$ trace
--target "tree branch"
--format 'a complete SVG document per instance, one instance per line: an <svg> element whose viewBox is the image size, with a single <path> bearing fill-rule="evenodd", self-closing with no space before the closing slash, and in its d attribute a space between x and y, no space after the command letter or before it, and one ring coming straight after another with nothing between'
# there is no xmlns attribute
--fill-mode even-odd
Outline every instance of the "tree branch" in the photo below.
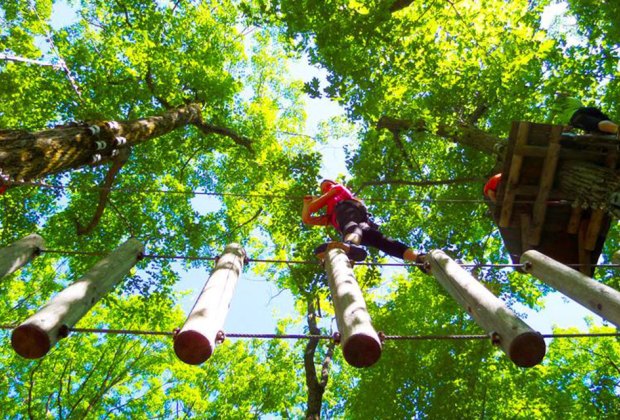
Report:
<svg viewBox="0 0 620 420"><path fill-rule="evenodd" d="M98 224L103 215L111 188L119 172L129 159L130 149L126 148L127 149L120 149L119 155L115 159L106 176L100 190L99 197L99 202L96 211L88 225L82 226L76 218L77 236L90 234L92 231Z"/></svg>
<svg viewBox="0 0 620 420"><path fill-rule="evenodd" d="M168 110L175 108L164 98L156 94L155 90L155 86L153 76L151 65L149 62L147 65L147 72L145 76L145 81L149 90L155 99L156 99Z"/></svg>
<svg viewBox="0 0 620 420"><path fill-rule="evenodd" d="M202 133L207 134L219 134L229 138L234 141L237 145L245 147L249 151L253 153L252 140L246 137L242 136L227 128L213 125L203 122L193 123Z"/></svg>
<svg viewBox="0 0 620 420"><path fill-rule="evenodd" d="M414 121L415 120L398 119L386 116L382 116L378 121L376 127L378 130L387 129L393 133L403 131L428 132L444 138L465 147L470 147L492 156L496 156L503 158L503 151L508 141L471 125L463 124L453 126L443 123L439 123L435 132L429 130L425 121L421 119Z"/></svg>
<svg viewBox="0 0 620 420"><path fill-rule="evenodd" d="M50 46L51 51L55 52L58 58L60 67L63 71L77 96L80 101L82 100L81 92L67 65L65 61L62 57L59 50L55 45L51 33L45 28L45 35L46 39ZM31 6L31 11L37 16L43 27L45 23L39 15L34 6Z"/></svg>
<svg viewBox="0 0 620 420"><path fill-rule="evenodd" d="M320 383L317 374L314 359L319 340L316 338L308 339L304 354L304 365L307 389L308 389L306 414L305 419L319 420L320 418L323 394L327 383L328 369L332 354L329 350L323 363ZM320 335L320 330L317 325L314 305L311 298L308 298L307 321L309 329L309 333L313 335Z"/></svg>
<svg viewBox="0 0 620 420"><path fill-rule="evenodd" d="M414 1L415 0L397 0L393 2L389 8L390 13L394 13L398 11L406 8L411 5Z"/></svg>
<svg viewBox="0 0 620 420"><path fill-rule="evenodd" d="M7 61L18 62L22 63L31 64L44 67L50 67L55 70L62 70L62 66L58 64L55 64L32 59L0 53L0 60Z"/></svg>

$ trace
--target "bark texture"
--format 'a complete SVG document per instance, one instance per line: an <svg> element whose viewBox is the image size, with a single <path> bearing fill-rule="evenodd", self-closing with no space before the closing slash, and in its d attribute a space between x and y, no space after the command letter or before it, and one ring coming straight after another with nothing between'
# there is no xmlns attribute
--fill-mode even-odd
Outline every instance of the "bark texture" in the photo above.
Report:
<svg viewBox="0 0 620 420"><path fill-rule="evenodd" d="M322 400L329 377L329 371L335 346L335 342L331 341L328 346L321 368L320 377L317 373L315 362L315 355L319 342L318 338L311 338L307 343L304 353L304 367L308 392L307 397L307 407L305 417L308 420L316 420L320 419ZM317 325L314 304L309 300L308 307L307 320L310 334L318 336L321 332Z"/></svg>
<svg viewBox="0 0 620 420"><path fill-rule="evenodd" d="M620 178L614 170L588 162L582 161L566 161L560 167L557 174L558 186L560 190L574 198L578 204L585 208L601 209L606 210L615 217L620 217L620 210L614 203L613 196L619 192L620 188Z"/></svg>
<svg viewBox="0 0 620 420"><path fill-rule="evenodd" d="M105 121L79 125L73 124L33 133L16 130L0 130L0 172L14 181L27 181L86 165L103 163L117 155L120 149L130 147L140 143L166 134L180 127L190 124L202 125L201 106L197 104L189 104L182 107L170 110L161 115L130 121Z"/></svg>

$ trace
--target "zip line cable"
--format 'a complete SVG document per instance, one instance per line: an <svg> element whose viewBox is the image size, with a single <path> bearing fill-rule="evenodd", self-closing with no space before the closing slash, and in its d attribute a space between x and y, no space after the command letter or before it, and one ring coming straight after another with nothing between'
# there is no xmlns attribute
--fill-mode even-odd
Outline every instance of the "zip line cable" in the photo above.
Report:
<svg viewBox="0 0 620 420"><path fill-rule="evenodd" d="M122 192L136 194L156 194L217 196L222 197L257 198L265 198L298 201L304 199L304 196L293 196L282 194L258 193L236 193L214 192L195 190L146 189L132 188L108 187L99 187L79 188L63 185L53 185L41 183L29 182L8 181L4 185L24 186L35 187L45 189L50 189L74 191L96 191L107 190L111 192ZM465 198L409 198L405 199L391 198L378 198L368 197L363 201L372 202L389 202L406 203L410 202L423 203L474 204L483 204L487 202L483 199ZM563 200L551 200L546 203L549 205L570 205L573 201ZM514 204L534 204L535 200L515 200Z"/></svg>
<svg viewBox="0 0 620 420"><path fill-rule="evenodd" d="M140 258L149 259L172 259L196 261L204 260L207 261L215 261L219 257L201 256L171 255L147 254L143 254ZM269 259L257 259L249 258L247 262L274 264L290 264L321 265L320 261L308 260L291 260ZM513 268L523 268L525 264L479 263L458 263L462 268L492 268L496 269ZM44 253L67 255L75 255L105 257L110 253L108 252L71 251L65 250L44 249L39 252ZM425 265L422 263L389 263L367 262L356 262L355 265L392 267L407 266L417 267ZM589 264L564 264L570 267L578 268L583 266L587 266L595 268L612 268L616 269L620 268L620 264L599 264L595 265Z"/></svg>
<svg viewBox="0 0 620 420"><path fill-rule="evenodd" d="M406 341L454 340L483 340L492 338L490 334L463 334L459 335L455 334L435 335L390 335L380 334L381 340ZM69 328L68 331L77 333L92 334L126 335L135 336L175 336L176 332L172 331L135 330L129 329L80 328ZM336 335L289 334L238 333L226 333L225 337L229 338L252 339L305 339L336 340ZM620 337L620 332L613 333L563 333L541 334L543 338L611 338ZM0 329L7 330L13 330L17 326L4 324L0 325Z"/></svg>

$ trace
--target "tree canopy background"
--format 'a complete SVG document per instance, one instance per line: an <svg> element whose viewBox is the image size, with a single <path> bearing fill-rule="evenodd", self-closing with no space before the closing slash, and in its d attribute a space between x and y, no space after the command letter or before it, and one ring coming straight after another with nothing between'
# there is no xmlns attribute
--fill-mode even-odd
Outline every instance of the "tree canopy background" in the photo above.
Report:
<svg viewBox="0 0 620 420"><path fill-rule="evenodd" d="M620 121L618 6L573 0L551 27L541 27L541 16L550 1L343 1L151 1L71 2L78 21L56 29L50 25L54 2L44 1L0 1L0 130L39 131L62 125L136 119L199 103L203 119L132 147L125 161L111 159L49 176L40 181L65 188L15 186L0 197L0 244L5 245L36 230L46 239L48 249L108 251L132 235L145 242L148 254L212 256L236 240L255 257L311 260L313 248L327 237L322 230L303 227L300 219L301 195L318 192L321 138L304 135L304 95L328 97L347 109L348 124L336 120L325 126L324 136L336 136L355 124L359 144L347 151L348 183L363 196L385 232L422 249L443 248L457 258L475 262L507 262L507 255L483 203L445 203L446 199L479 199L482 182L495 166L494 140L505 138L512 120L559 123L553 110L557 92L567 92L603 109ZM0 356L6 374L0 381L0 405L8 417L195 417L242 418L263 416L375 418L516 417L617 417L620 376L618 339L552 341L544 364L527 370L517 368L487 342L388 342L378 365L361 371L348 367L332 343L226 340L209 362L199 367L185 365L174 357L170 340L157 338L72 335L39 361L27 361L14 354L5 331ZM394 334L467 334L481 331L431 279L412 268L386 279L376 267L357 267L356 271L377 329ZM96 307L78 326L171 330L184 322L176 288L180 273L168 259L144 259L132 277ZM95 262L97 257L45 254L24 269L0 283L0 317L5 324L22 321ZM276 265L247 268L294 294L300 318L308 332L329 333L332 313L323 272L318 265ZM536 308L547 289L527 276L509 271L479 270L477 277L504 300ZM318 80L290 81L286 62L302 56L328 72L328 85L322 89ZM221 205L217 211L201 212L191 203L196 190L218 194ZM618 231L613 226L603 255L608 256L618 248ZM601 270L596 276L617 289L619 277ZM95 216L98 205L104 210L91 232L78 234ZM421 186L431 180L476 180L456 184ZM186 265L210 271L210 263L194 259ZM291 321L281 320L277 332L292 329ZM107 196L101 197L101 185L114 185ZM592 331L611 331L609 327L592 327Z"/></svg>

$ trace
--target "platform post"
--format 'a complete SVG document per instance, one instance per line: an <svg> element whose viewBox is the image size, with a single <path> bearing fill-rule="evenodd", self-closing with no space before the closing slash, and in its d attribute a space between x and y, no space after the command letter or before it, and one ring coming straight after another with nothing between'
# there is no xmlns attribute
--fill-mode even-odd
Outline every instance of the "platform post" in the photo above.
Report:
<svg viewBox="0 0 620 420"><path fill-rule="evenodd" d="M500 299L495 296L464 269L441 250L434 250L427 254L427 260L431 266L431 273L447 291L493 339L517 366L524 367L530 367L534 366L542 361L546 352L546 345L541 334L533 330L523 321L516 316Z"/></svg>
<svg viewBox="0 0 620 420"><path fill-rule="evenodd" d="M529 250L522 255L521 261L524 265L524 270L598 315L608 320L620 328L620 292L589 277L535 250Z"/></svg>
<svg viewBox="0 0 620 420"><path fill-rule="evenodd" d="M31 234L17 241L6 247L0 249L0 279L11 274L21 268L33 258L38 255L40 251L44 249L44 241L42 237L36 234Z"/></svg>
<svg viewBox="0 0 620 420"><path fill-rule="evenodd" d="M358 368L371 366L378 361L381 355L382 347L377 333L373 328L361 290L355 278L351 262L343 250L335 248L326 252L325 261L325 267L334 307L344 358L351 365Z"/></svg>
<svg viewBox="0 0 620 420"><path fill-rule="evenodd" d="M132 267L138 262L142 255L144 247L138 240L132 238L120 246L106 257L94 265L85 275L52 298L50 302L12 331L11 343L15 351L23 357L30 359L40 358L45 355L58 340L67 336L70 328L74 326L101 298L112 290L127 274Z"/></svg>
<svg viewBox="0 0 620 420"><path fill-rule="evenodd" d="M190 313L185 323L174 339L174 350L178 358L187 364L198 365L209 359L221 337L223 327L239 276L243 268L246 257L246 251L238 244L229 244L217 261L215 267Z"/></svg>

